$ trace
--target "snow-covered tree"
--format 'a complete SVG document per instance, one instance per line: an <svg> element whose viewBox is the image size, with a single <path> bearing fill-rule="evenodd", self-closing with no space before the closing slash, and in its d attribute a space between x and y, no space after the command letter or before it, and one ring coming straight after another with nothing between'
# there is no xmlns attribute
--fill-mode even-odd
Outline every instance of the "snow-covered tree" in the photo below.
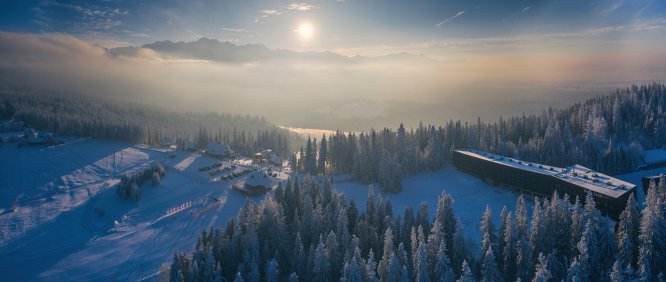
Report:
<svg viewBox="0 0 666 282"><path fill-rule="evenodd" d="M420 282L429 282L431 281L429 276L428 261L425 244L422 242L420 242L417 250L416 257L414 263L415 281Z"/></svg>
<svg viewBox="0 0 666 282"><path fill-rule="evenodd" d="M266 269L266 273L264 281L271 282L277 282L279 281L280 273L279 266L276 260L273 258L272 260L267 263Z"/></svg>
<svg viewBox="0 0 666 282"><path fill-rule="evenodd" d="M326 171L326 165L328 157L328 144L325 133L321 140L319 147L319 152L317 162L317 172L320 173L324 174Z"/></svg>
<svg viewBox="0 0 666 282"><path fill-rule="evenodd" d="M486 242L482 246L481 253L481 257L484 256L488 249L488 248L497 244L497 237L495 229L494 220L493 222L492 212L488 204L484 213L481 220L480 228ZM486 233L488 238L485 239Z"/></svg>
<svg viewBox="0 0 666 282"><path fill-rule="evenodd" d="M328 255L327 256L327 251L323 242L323 239L320 238L320 241L315 250L314 256L313 275L313 281L324 282L328 282L332 281L331 267Z"/></svg>
<svg viewBox="0 0 666 282"><path fill-rule="evenodd" d="M428 165L431 170L436 170L440 168L443 164L445 159L445 153L443 141L442 137L439 130L438 130L433 127L431 130L430 137L428 141L428 145L426 149L426 153L425 154L428 161Z"/></svg>
<svg viewBox="0 0 666 282"><path fill-rule="evenodd" d="M481 273L481 277L482 277L481 281L485 282L502 281L501 276L500 270L498 268L495 255L494 254L492 246L490 246L482 258Z"/></svg>
<svg viewBox="0 0 666 282"><path fill-rule="evenodd" d="M461 277L456 281L459 282L475 282L477 281L468 264L466 260L464 260L462 266L462 272Z"/></svg>
<svg viewBox="0 0 666 282"><path fill-rule="evenodd" d="M531 280L534 282L545 282L549 281L553 277L552 276L548 268L549 263L545 256L541 253L540 253L538 257L538 262L536 266L535 275L533 279Z"/></svg>

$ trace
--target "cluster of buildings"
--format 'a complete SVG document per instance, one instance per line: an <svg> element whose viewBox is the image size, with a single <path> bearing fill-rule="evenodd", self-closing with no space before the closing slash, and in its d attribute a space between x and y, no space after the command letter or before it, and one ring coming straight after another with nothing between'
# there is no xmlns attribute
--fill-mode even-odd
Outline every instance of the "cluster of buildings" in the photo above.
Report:
<svg viewBox="0 0 666 282"><path fill-rule="evenodd" d="M27 145L35 146L42 145L52 145L59 144L63 142L59 137L47 131L40 131L33 128L25 127L22 121L12 119L0 122L0 132L4 132L3 136L0 136L1 142L16 143L20 146Z"/></svg>

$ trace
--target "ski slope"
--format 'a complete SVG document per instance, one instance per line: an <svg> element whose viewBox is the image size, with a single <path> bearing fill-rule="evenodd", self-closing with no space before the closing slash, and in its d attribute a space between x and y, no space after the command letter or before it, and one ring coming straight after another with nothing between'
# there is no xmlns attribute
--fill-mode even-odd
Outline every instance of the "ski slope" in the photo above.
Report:
<svg viewBox="0 0 666 282"><path fill-rule="evenodd" d="M133 146L120 142L87 139L55 147L29 147L17 148L10 143L0 148L0 224L0 271L6 281L134 281L156 279L162 263L170 263L175 251L191 251L200 232L213 226L222 226L235 215L246 200L259 201L260 197L248 198L231 190L231 185L242 178L226 181L216 181L205 172L200 172L197 168L211 165L219 160L189 152L175 152L175 158L170 158L171 151L159 150L144 146ZM116 195L115 186L121 174L147 166L157 160L162 161L168 169L159 186L144 184L139 202L123 200ZM15 199L19 208L11 213L10 206Z"/></svg>

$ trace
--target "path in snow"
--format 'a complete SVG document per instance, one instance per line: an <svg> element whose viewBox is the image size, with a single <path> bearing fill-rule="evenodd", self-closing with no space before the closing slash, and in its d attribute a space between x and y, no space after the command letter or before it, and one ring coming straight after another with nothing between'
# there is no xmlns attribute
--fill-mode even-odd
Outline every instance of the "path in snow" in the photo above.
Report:
<svg viewBox="0 0 666 282"><path fill-rule="evenodd" d="M201 155L197 153L193 153L193 154L183 160L179 163L174 166L174 168L178 170L183 171L189 167L189 166Z"/></svg>

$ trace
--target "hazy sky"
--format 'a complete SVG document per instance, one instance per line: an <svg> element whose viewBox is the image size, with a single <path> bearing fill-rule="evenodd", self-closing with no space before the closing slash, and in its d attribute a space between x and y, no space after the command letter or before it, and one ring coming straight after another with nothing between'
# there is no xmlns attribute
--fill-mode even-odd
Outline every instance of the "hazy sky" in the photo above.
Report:
<svg viewBox="0 0 666 282"><path fill-rule="evenodd" d="M261 114L279 123L293 126L354 129L397 125L401 120L413 125L420 120L439 123L449 119L472 120L479 116L485 119L539 111L549 106L562 106L635 82L666 81L666 0L619 0L479 1L471 0L424 1L412 0L281 1L269 0L201 1L85 1L0 1L0 79L6 82L56 88L152 103L179 110L210 110ZM190 42L183 45L168 43L143 45L163 40ZM127 46L138 48L111 49Z"/></svg>

